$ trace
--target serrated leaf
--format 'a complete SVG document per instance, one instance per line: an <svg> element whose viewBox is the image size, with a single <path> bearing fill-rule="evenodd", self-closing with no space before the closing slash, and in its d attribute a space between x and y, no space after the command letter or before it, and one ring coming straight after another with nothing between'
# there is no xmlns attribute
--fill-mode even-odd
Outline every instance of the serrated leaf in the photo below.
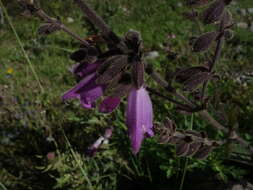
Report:
<svg viewBox="0 0 253 190"><path fill-rule="evenodd" d="M194 142L192 143L191 143L188 151L186 155L187 156L191 156L195 154L200 148L202 144L203 143L198 142Z"/></svg>
<svg viewBox="0 0 253 190"><path fill-rule="evenodd" d="M127 95L130 91L132 87L132 85L130 84L119 84L114 90L113 88L112 95L113 96L118 97L122 97Z"/></svg>
<svg viewBox="0 0 253 190"><path fill-rule="evenodd" d="M223 16L222 17L222 21L224 25L224 28L231 26L233 23L233 18L231 12L229 10L225 10Z"/></svg>
<svg viewBox="0 0 253 190"><path fill-rule="evenodd" d="M80 49L72 53L70 56L71 59L77 62L79 62L85 59L88 54L87 49L83 48Z"/></svg>
<svg viewBox="0 0 253 190"><path fill-rule="evenodd" d="M192 91L196 89L198 86L199 85L207 81L212 78L213 75L211 73L207 72L202 72L198 73L194 75L183 83L184 87L184 90L188 91Z"/></svg>
<svg viewBox="0 0 253 190"><path fill-rule="evenodd" d="M99 75L96 81L98 85L99 84L106 84L108 83L118 74L124 71L128 64L128 57L124 55L116 55L118 56L114 56L105 61L102 66L103 67L103 71L101 74L101 70L99 67L99 72L98 70Z"/></svg>
<svg viewBox="0 0 253 190"><path fill-rule="evenodd" d="M57 25L53 23L45 23L47 24L42 24L38 29L38 34L41 35L48 35L53 33L61 29L60 28L58 25Z"/></svg>
<svg viewBox="0 0 253 190"><path fill-rule="evenodd" d="M209 69L203 66L195 66L197 67L192 67L184 69L181 69L175 72L173 77L175 78L176 82L182 83L189 79L192 76L200 72L207 72L208 70Z"/></svg>
<svg viewBox="0 0 253 190"><path fill-rule="evenodd" d="M219 33L215 31L213 32L209 32L202 35L198 38L197 39L194 44L193 49L194 52L201 52L207 50L211 45L213 41L217 38L218 34Z"/></svg>
<svg viewBox="0 0 253 190"><path fill-rule="evenodd" d="M217 0L209 6L203 13L203 22L206 24L210 24L215 22L219 20L221 17L225 8L225 4L226 5L224 1L222 0Z"/></svg>
<svg viewBox="0 0 253 190"><path fill-rule="evenodd" d="M176 145L176 155L179 156L183 156L187 155L187 154L189 150L190 145L189 144L185 142L181 142L181 143Z"/></svg>
<svg viewBox="0 0 253 190"><path fill-rule="evenodd" d="M207 158L209 153L212 151L213 147L212 146L208 146L204 145L194 154L194 158L201 160L205 159Z"/></svg>

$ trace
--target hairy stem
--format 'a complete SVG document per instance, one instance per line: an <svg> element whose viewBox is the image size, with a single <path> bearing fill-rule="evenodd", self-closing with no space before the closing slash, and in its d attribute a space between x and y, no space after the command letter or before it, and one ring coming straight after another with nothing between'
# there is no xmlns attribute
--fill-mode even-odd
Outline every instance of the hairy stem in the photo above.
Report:
<svg viewBox="0 0 253 190"><path fill-rule="evenodd" d="M172 98L165 96L159 92L154 89L150 88L151 87L146 87L146 88L150 93L163 98L175 104L180 106L181 107L189 108L190 107L186 105L181 103L181 102L178 101L173 99L174 98Z"/></svg>
<svg viewBox="0 0 253 190"><path fill-rule="evenodd" d="M83 12L91 23L99 29L102 33L105 38L106 36L106 39L110 39L113 43L121 49L125 47L125 46L126 45L119 43L122 42L121 38L116 35L112 30L96 12L87 4L85 0L74 0L74 1L79 7ZM121 46L123 47L120 47Z"/></svg>
<svg viewBox="0 0 253 190"><path fill-rule="evenodd" d="M57 26L63 31L70 35L71 36L75 39L81 42L83 45L88 46L89 46L89 43L85 40L80 37L80 36L73 32L69 29L62 23L57 19L55 18L53 18L48 15L41 9L36 7L32 4L27 3L24 1L19 1L26 5L25 7L32 13L41 19L48 23L51 23Z"/></svg>
<svg viewBox="0 0 253 190"><path fill-rule="evenodd" d="M97 15L95 11L89 7L89 5L83 0L74 0L74 1L80 8L92 23L99 28L102 32L106 33L110 33L111 31L110 27L109 27L99 15Z"/></svg>
<svg viewBox="0 0 253 190"><path fill-rule="evenodd" d="M193 109L196 108L196 104L193 103L187 98L183 95L178 92L163 79L162 78L158 73L152 70L153 71L148 71L148 73L157 83L158 84L165 88L170 93L184 102ZM229 133L229 130L213 118L207 111L208 110L203 110L199 112L198 112L201 117L208 122L211 126L217 130L219 130L226 133ZM236 133L235 132L235 136L234 140L246 147L250 149L251 154L253 154L253 147L251 147L249 143L243 139ZM164 96L159 96L162 97Z"/></svg>
<svg viewBox="0 0 253 190"><path fill-rule="evenodd" d="M221 35L218 40L216 47L214 56L209 66L209 72L212 72L216 63L217 63L219 59L221 54L222 48L224 41L224 36L223 32L224 26L224 21L222 20L220 24L220 28L219 30L221 34ZM205 82L204 82L201 94L201 101L203 102L205 94L205 92L207 88L209 81L209 80Z"/></svg>

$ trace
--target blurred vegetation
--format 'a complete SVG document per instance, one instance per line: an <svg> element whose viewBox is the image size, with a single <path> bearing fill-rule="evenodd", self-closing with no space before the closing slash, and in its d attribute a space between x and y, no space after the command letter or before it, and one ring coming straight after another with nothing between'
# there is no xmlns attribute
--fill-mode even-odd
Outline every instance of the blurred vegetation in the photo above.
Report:
<svg viewBox="0 0 253 190"><path fill-rule="evenodd" d="M135 157L131 153L124 116L124 103L110 115L104 115L95 110L87 110L80 108L78 100L67 103L61 102L61 95L75 84L75 80L69 72L69 68L73 63L69 58L70 53L79 47L78 43L67 35L61 32L46 37L37 35L37 29L41 22L37 18L21 16L22 11L14 0L3 1L9 13L12 21L43 87L44 91L40 89L36 80L22 53L15 37L5 18L4 23L0 25L0 152L0 187L8 189L31 189L35 190L46 189L60 189L83 190L89 189L104 190L137 188L142 189L179 189L185 163L185 158L176 157L174 147L169 145L161 145L157 143L156 138L146 139L140 153ZM153 51L159 51L160 57L152 61L159 71L164 74L181 66L198 65L202 58L192 53L188 41L191 36L199 34L196 25L182 17L182 13L187 10L182 1L172 0L90 0L89 2L114 30L118 34L122 35L131 28L141 32L146 52ZM224 124L237 128L243 137L251 143L253 139L253 44L253 20L253 12L249 12L249 8L253 9L253 2L249 0L241 0L229 6L236 22L247 24L247 28L234 27L235 31L235 37L226 43L220 63L216 68L221 79L210 86L209 94L215 97L211 108L213 116ZM206 160L199 161L193 158L188 159L186 182L189 186L196 174L202 173L206 180L211 179L225 182L238 179L252 180L252 164L243 163L248 152L239 146L229 144L215 150ZM96 29L86 22L80 10L75 6L71 0L44 0L39 2L43 9L52 16L57 16L70 28L81 36L85 37L97 33ZM160 123L166 116L176 121L178 128L187 129L190 125L190 117L176 112L172 104L158 98L152 97L155 113L155 122ZM114 134L109 144L103 146L103 150L91 158L85 155L85 151L89 145L97 139L107 127L114 127ZM215 139L223 139L224 135L216 132L196 115L193 125L194 129L207 131L209 136ZM165 44L170 44L173 52L177 52L181 56L175 60L168 59L162 48ZM228 123L223 118L219 110L224 110ZM174 39L167 38L172 34L176 35ZM236 159L231 152L238 152Z"/></svg>

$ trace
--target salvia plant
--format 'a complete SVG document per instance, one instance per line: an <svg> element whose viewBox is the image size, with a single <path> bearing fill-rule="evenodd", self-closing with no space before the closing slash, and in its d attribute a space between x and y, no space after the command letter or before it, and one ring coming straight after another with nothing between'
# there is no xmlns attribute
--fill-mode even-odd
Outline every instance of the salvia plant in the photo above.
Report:
<svg viewBox="0 0 253 190"><path fill-rule="evenodd" d="M179 156L193 156L198 159L203 159L207 157L208 153L224 143L233 141L239 143L247 148L253 154L253 149L248 142L241 138L235 129L223 126L211 116L208 112L210 97L208 97L207 91L210 81L218 81L219 77L215 71L215 65L218 64L224 42L233 37L233 33L232 28L234 23L231 14L228 9L231 0L185 0L186 5L190 7L190 11L184 13L185 18L189 19L197 23L201 22L205 25L213 25L212 30L190 39L193 53L209 53L209 56L205 56L205 60L201 65L184 68L178 68L175 72L171 72L166 80L158 73L153 65L148 62L143 53L143 44L141 35L138 31L130 30L126 32L124 36L118 36L93 9L89 6L85 0L73 0L74 3L82 10L89 22L99 29L100 33L85 39L79 36L66 27L58 18L53 18L49 16L40 8L33 3L23 0L19 0L20 4L25 8L26 14L36 15L44 21L38 30L39 35L48 35L60 30L65 32L80 42L80 48L70 55L70 58L77 63L70 70L76 78L77 84L62 95L62 100L64 101L75 98L80 100L81 106L86 109L98 108L100 112L108 114L115 110L123 99L127 98L126 115L126 123L133 153L138 153L145 138L157 135L160 143L167 143L174 144L176 148L176 154ZM176 126L176 122L168 118L164 119L164 123L156 125L153 119L153 108L152 101L149 95L150 93L165 100L173 103L179 111L190 114L197 113L215 129L227 134L227 138L220 141L212 140L208 138L206 133L194 130L179 130ZM112 128L106 130L105 134L89 147L87 153L92 156L104 142L105 144L112 135ZM152 79L160 86L164 88L166 93L162 93L156 89L150 87L145 81L145 74ZM102 100L99 106L97 106L98 98ZM204 6L204 9L197 8Z"/></svg>

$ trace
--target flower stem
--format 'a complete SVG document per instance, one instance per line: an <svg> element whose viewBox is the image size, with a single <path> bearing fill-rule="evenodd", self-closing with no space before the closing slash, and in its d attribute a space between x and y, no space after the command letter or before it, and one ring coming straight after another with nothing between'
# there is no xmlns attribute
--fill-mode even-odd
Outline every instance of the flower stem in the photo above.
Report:
<svg viewBox="0 0 253 190"><path fill-rule="evenodd" d="M158 73L151 69L147 72L156 83L163 87L170 93L184 102L193 109L196 108L196 105L183 95L182 94L178 92L163 79ZM198 112L201 117L205 120L214 128L228 134L229 132L229 130L213 118L207 111L208 110L200 110L202 111ZM243 139L236 133L235 132L236 138L235 137L234 140L246 147L249 148L250 151L253 156L253 148L248 142ZM159 96L162 97L164 96Z"/></svg>
<svg viewBox="0 0 253 190"><path fill-rule="evenodd" d="M81 42L83 45L88 46L89 46L89 43L85 40L75 33L73 32L57 19L53 18L48 15L41 9L36 7L32 4L28 4L27 2L21 0L22 3L26 5L29 11L34 14L41 19L48 23L51 23L57 26L63 31L70 35L71 36L75 39Z"/></svg>
<svg viewBox="0 0 253 190"><path fill-rule="evenodd" d="M185 158L185 163L184 167L183 176L182 176L179 190L183 190L183 187L184 183L187 170L188 163L189 161L188 157ZM191 114L191 120L189 128L189 130L192 130L193 126L194 116L194 114Z"/></svg>
<svg viewBox="0 0 253 190"><path fill-rule="evenodd" d="M110 27L106 24L102 18L98 15L96 13L93 9L91 9L85 1L81 0L74 0L74 1L80 8L88 18L90 21L91 22L96 26L104 33L110 33L111 31Z"/></svg>
<svg viewBox="0 0 253 190"><path fill-rule="evenodd" d="M179 190L182 190L183 188L184 183L187 169L188 163L188 158L185 158L185 163L183 173L181 180L180 186Z"/></svg>

